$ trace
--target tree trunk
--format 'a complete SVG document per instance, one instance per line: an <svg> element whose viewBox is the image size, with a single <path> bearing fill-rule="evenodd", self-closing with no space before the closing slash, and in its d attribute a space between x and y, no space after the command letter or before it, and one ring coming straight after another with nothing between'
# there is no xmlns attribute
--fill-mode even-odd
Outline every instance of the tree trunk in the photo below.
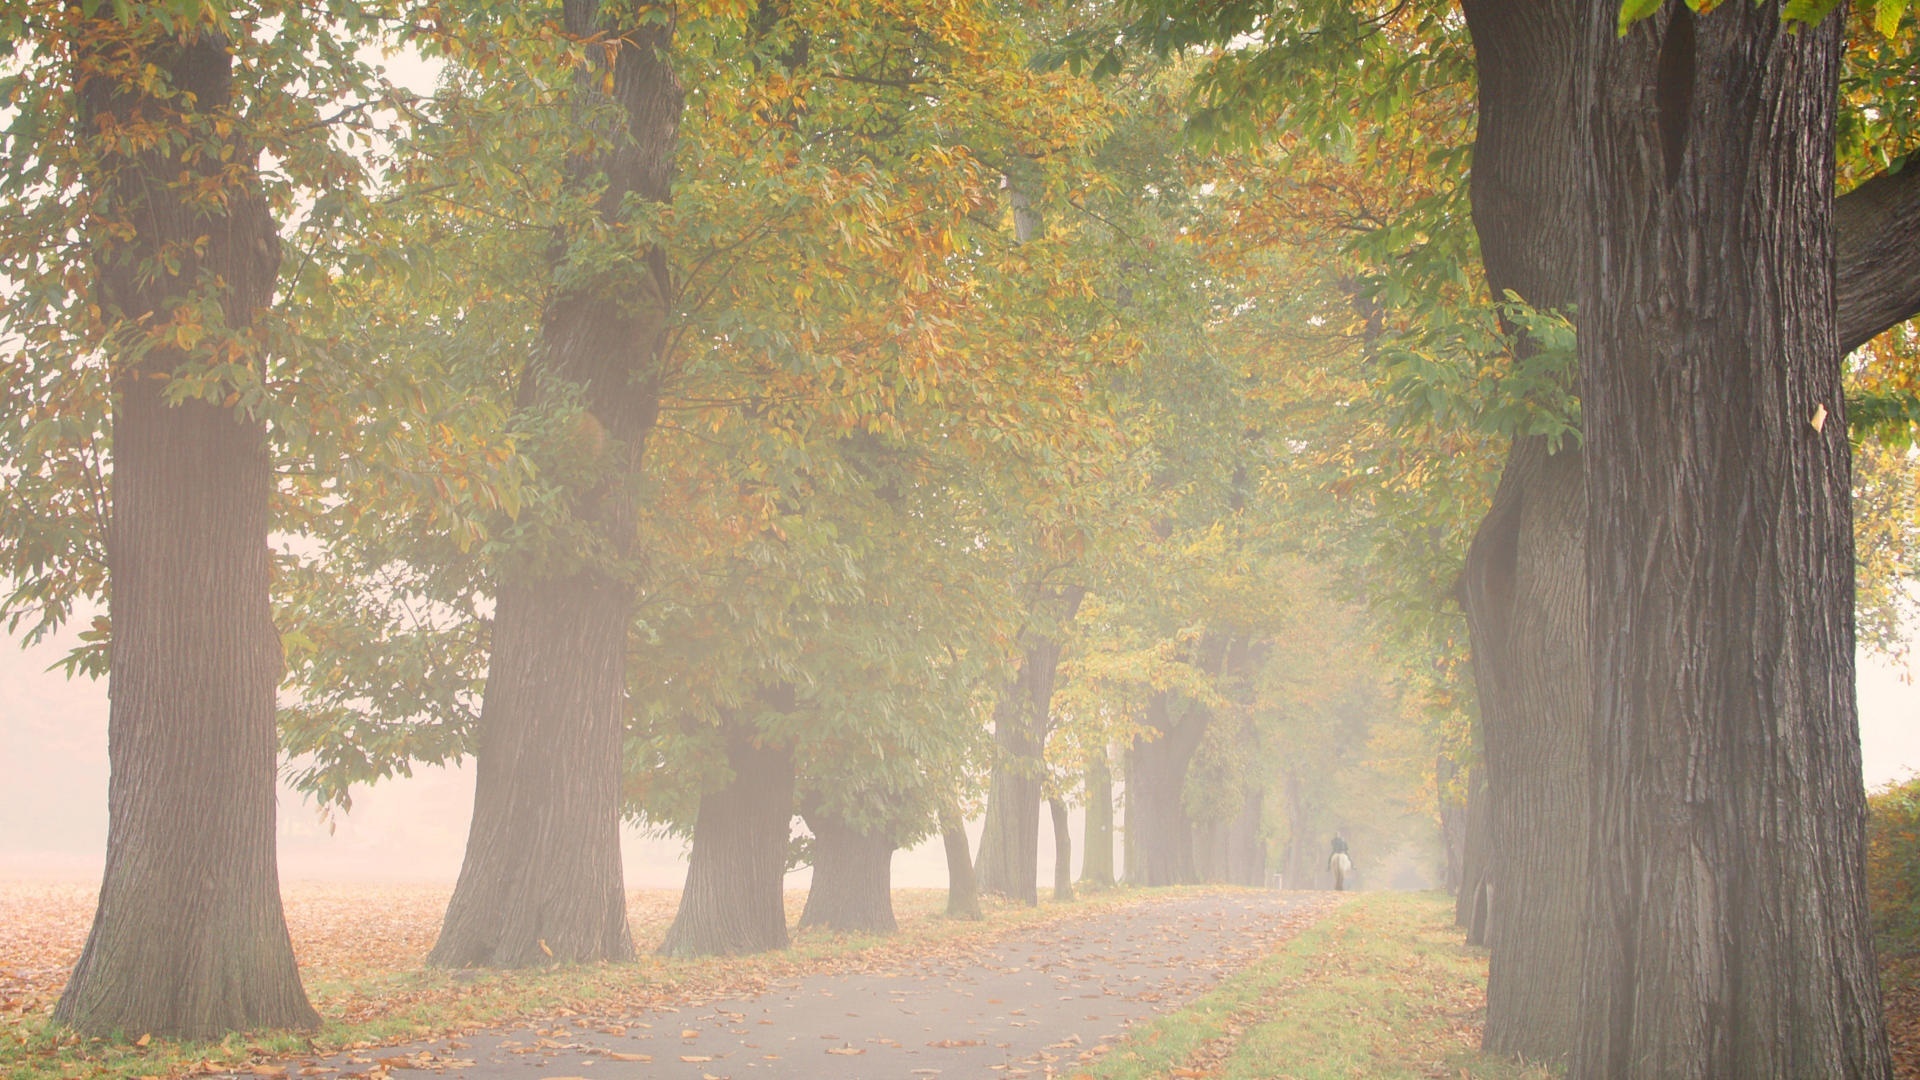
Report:
<svg viewBox="0 0 1920 1080"><path fill-rule="evenodd" d="M990 777L987 808L976 868L978 888L1029 904L1037 904L1037 869L1039 806L1041 799L1041 746L1033 734L1026 708L1025 673L1002 697L995 711L996 761Z"/></svg>
<svg viewBox="0 0 1920 1080"><path fill-rule="evenodd" d="M1044 745L1051 726L1050 706L1057 668L1065 644L1059 640L1030 630L1021 636L1026 642L1018 676L1003 694L995 710L996 757L990 781L986 820L976 870L980 889L1037 905L1039 807L1045 770ZM1071 621L1086 591L1076 585L1048 595L1038 606L1062 628Z"/></svg>
<svg viewBox="0 0 1920 1080"><path fill-rule="evenodd" d="M1442 846L1444 855L1443 888L1458 899L1462 887L1466 821L1465 801L1449 798L1447 793L1457 773L1457 767L1450 757L1443 755L1436 760L1436 781Z"/></svg>
<svg viewBox="0 0 1920 1080"><path fill-rule="evenodd" d="M1493 916L1494 883L1489 874L1489 850L1491 846L1491 830L1487 788L1483 779L1484 765L1475 763L1468 771L1469 793L1466 810L1466 838L1464 849L1462 886L1456 900L1456 923L1467 931L1466 944L1482 947L1486 942L1488 924Z"/></svg>
<svg viewBox="0 0 1920 1080"><path fill-rule="evenodd" d="M604 540L606 564L580 550L527 558L501 569L489 671L481 715L474 814L461 874L430 964L520 966L560 961L626 960L634 954L626 919L619 836L626 641L632 607L631 560L639 462L655 420L673 290L664 253L657 248L555 294L543 316L543 353L522 378L522 406L538 405L556 380L578 387L597 478L586 490L572 492L572 513ZM575 183L607 183L599 208L605 223L619 223L627 196L663 203L669 195L682 95L667 57L672 30L657 24L638 29L605 24L596 2L569 0L563 5L566 30L575 37L604 36L612 46L594 51L576 86L580 97L617 106L624 129L604 134L599 154L574 164ZM573 564L572 572L554 575L551 563Z"/></svg>
<svg viewBox="0 0 1920 1080"><path fill-rule="evenodd" d="M1157 734L1156 738L1137 738L1129 752L1128 791L1132 801L1127 826L1139 857L1138 867L1129 861L1128 879L1137 884L1151 886L1192 883L1197 880L1193 849L1193 827L1185 808L1184 789L1187 770L1211 715L1204 708L1188 705L1175 717L1171 692L1157 692L1150 699L1144 723Z"/></svg>
<svg viewBox="0 0 1920 1080"><path fill-rule="evenodd" d="M558 582L502 588L496 612L492 656L480 724L474 813L463 867L428 964L446 967L522 967L564 962L633 959L634 949L626 916L619 834L626 631L631 611L630 593L620 584L584 574Z"/></svg>
<svg viewBox="0 0 1920 1080"><path fill-rule="evenodd" d="M1490 1052L1552 1061L1567 1054L1576 1028L1584 901L1588 663L1580 650L1586 623L1583 462L1576 441L1553 451L1543 436L1515 438L1490 511L1473 539L1463 576L1460 601L1468 617L1479 703L1484 822L1478 880L1460 896L1472 939L1491 948L1484 1047ZM1481 92L1470 195L1489 285L1497 298L1511 292L1542 311L1565 311L1572 305L1582 262L1581 158L1575 129L1580 13L1576 0L1463 0L1475 48ZM1524 358L1533 348L1523 336L1515 347Z"/></svg>
<svg viewBox="0 0 1920 1080"><path fill-rule="evenodd" d="M114 384L114 455L108 551L112 640L109 674L109 828L105 871L91 933L55 1010L55 1019L88 1035L147 1034L205 1040L246 1028L318 1026L299 980L280 903L276 859L275 695L283 661L269 603L269 506L274 480L263 422L197 399L169 407L163 377L190 360L169 336L138 357L123 357ZM146 121L184 134L191 148L217 146L231 154L102 151L88 182L105 222L93 256L97 293L107 318L165 327L195 288L215 289L229 334L242 341L258 310L270 303L280 259L275 229L250 168L256 153L233 135L221 135L206 118L232 119L232 57L227 41L207 31L188 40L110 15L82 21L80 49L94 75L78 89L82 130ZM141 91L148 64L177 90L193 93L197 116L177 112L178 98ZM219 208L181 203L178 190L211 183L225 196ZM180 260L177 274L156 266L163 252ZM215 181L229 159L236 173Z"/></svg>
<svg viewBox="0 0 1920 1080"><path fill-rule="evenodd" d="M1588 539L1593 687L1590 933L1573 1077L1886 1077L1891 1073L1864 894L1864 807L1854 695L1849 455L1833 312L1833 130L1843 19L1790 28L1774 6L1725 5L1702 17L1673 4L1616 40L1616 5L1595 3L1588 12L1591 259L1580 296L1581 395L1588 443Z"/></svg>
<svg viewBox="0 0 1920 1080"><path fill-rule="evenodd" d="M1564 642L1582 639L1586 616L1583 530L1576 527L1584 496L1581 456L1571 450L1550 455L1542 438L1516 439L1495 502L1468 555L1467 598L1481 708L1488 826L1485 882L1496 883L1497 899L1480 936L1491 952L1484 1046L1491 1053L1549 1060L1565 1056L1577 1030L1579 952L1584 926L1587 665L1566 652Z"/></svg>
<svg viewBox="0 0 1920 1080"><path fill-rule="evenodd" d="M1071 868L1071 840L1068 822L1068 809L1063 799L1056 797L1048 799L1055 842L1054 901L1066 902L1074 899Z"/></svg>
<svg viewBox="0 0 1920 1080"><path fill-rule="evenodd" d="M1083 838L1082 868L1080 883L1083 888L1102 890L1112 888L1115 883L1113 854L1114 832L1112 778L1104 746L1089 765L1085 777L1086 807Z"/></svg>
<svg viewBox="0 0 1920 1080"><path fill-rule="evenodd" d="M964 821L956 810L947 807L940 812L940 823L949 874L949 891L946 915L950 918L978 919L982 917L976 880Z"/></svg>
<svg viewBox="0 0 1920 1080"><path fill-rule="evenodd" d="M734 776L726 787L702 797L696 821L687 880L677 914L659 950L662 955L691 956L757 952L785 948L788 942L783 890L793 811L794 767L788 750L757 745L751 723L729 720L723 731Z"/></svg>
<svg viewBox="0 0 1920 1080"><path fill-rule="evenodd" d="M896 845L889 836L859 830L833 814L817 810L803 816L813 834L813 881L798 925L851 932L889 934L898 929L891 902L891 861Z"/></svg>

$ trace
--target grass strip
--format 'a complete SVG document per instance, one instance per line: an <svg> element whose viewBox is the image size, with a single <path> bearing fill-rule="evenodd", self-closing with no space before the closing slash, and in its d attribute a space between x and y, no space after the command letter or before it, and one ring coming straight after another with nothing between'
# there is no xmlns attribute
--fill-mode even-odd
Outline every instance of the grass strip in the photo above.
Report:
<svg viewBox="0 0 1920 1080"><path fill-rule="evenodd" d="M1197 1077L1225 1080L1427 1080L1546 1080L1560 1073L1543 1067L1489 1057L1478 1052L1487 966L1485 950L1467 948L1452 921L1452 900L1439 893L1362 893L1190 1006L1137 1028L1111 1051L1072 1075L1074 1080L1138 1080Z"/></svg>

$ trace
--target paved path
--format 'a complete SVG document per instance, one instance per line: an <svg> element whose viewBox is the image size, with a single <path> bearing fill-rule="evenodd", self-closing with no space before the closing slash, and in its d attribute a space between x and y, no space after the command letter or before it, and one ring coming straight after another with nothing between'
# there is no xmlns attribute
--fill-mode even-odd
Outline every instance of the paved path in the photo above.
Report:
<svg viewBox="0 0 1920 1080"><path fill-rule="evenodd" d="M1180 1006L1278 944L1300 926L1330 909L1333 894L1247 891L1154 900L1018 933L955 959L935 959L900 972L813 976L777 983L759 995L646 1014L606 1030L522 1027L472 1036L460 1041L342 1055L324 1062L351 1076L410 1055L424 1067L470 1080L748 1080L890 1080L1062 1076L1141 1019Z"/></svg>

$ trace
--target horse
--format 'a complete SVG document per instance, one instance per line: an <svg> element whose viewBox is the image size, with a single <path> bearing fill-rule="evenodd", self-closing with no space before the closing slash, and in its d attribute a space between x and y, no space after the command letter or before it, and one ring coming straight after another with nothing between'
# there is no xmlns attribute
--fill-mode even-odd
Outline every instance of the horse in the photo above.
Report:
<svg viewBox="0 0 1920 1080"><path fill-rule="evenodd" d="M1352 862L1348 854L1344 852L1335 852L1329 860L1329 866L1333 873L1334 887L1336 891L1344 891L1346 878L1352 868Z"/></svg>

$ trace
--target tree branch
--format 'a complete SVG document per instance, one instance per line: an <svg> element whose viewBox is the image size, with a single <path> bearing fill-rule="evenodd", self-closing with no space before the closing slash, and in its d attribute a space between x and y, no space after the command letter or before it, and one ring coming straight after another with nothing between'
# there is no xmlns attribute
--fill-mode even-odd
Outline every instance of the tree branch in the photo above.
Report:
<svg viewBox="0 0 1920 1080"><path fill-rule="evenodd" d="M1843 356L1890 328L1920 313L1920 162L1909 162L1909 167L1872 178L1834 201L1837 323Z"/></svg>

